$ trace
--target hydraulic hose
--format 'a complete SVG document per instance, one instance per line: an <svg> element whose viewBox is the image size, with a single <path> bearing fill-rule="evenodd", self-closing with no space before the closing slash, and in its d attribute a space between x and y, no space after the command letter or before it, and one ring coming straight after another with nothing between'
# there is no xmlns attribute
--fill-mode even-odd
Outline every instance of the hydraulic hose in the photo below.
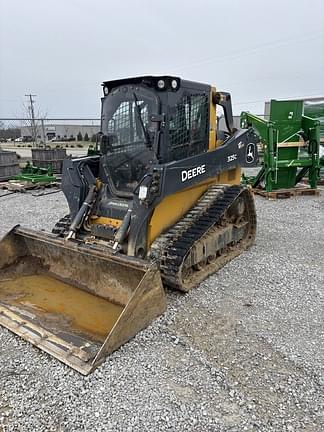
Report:
<svg viewBox="0 0 324 432"><path fill-rule="evenodd" d="M113 247L113 249L117 250L118 244L122 243L126 236L130 224L131 218L131 216L132 210L130 209L129 208L126 214L120 227L115 236L115 241Z"/></svg>
<svg viewBox="0 0 324 432"><path fill-rule="evenodd" d="M66 240L68 240L72 238L81 224L84 218L91 208L93 203L94 198L96 189L96 185L91 185L85 200L79 210L72 222L70 228L68 235L66 236Z"/></svg>

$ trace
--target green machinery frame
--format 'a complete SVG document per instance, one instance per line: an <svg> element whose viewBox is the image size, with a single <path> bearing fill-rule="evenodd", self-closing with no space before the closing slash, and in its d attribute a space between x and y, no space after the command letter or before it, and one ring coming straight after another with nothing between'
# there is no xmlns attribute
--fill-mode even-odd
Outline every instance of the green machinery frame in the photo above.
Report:
<svg viewBox="0 0 324 432"><path fill-rule="evenodd" d="M51 183L57 181L57 178L53 174L53 170L51 165L47 168L41 168L33 166L29 161L26 165L23 169L22 167L21 173L15 176L11 177L11 180L15 180L24 181L30 182L34 184L39 183Z"/></svg>
<svg viewBox="0 0 324 432"><path fill-rule="evenodd" d="M322 100L316 101L306 100L304 106L304 114L312 118L315 118L320 121L320 143L322 147L323 150L324 148L324 97L320 99ZM320 159L320 167L321 165L320 174L320 178L323 183L324 179L324 153Z"/></svg>
<svg viewBox="0 0 324 432"><path fill-rule="evenodd" d="M241 112L241 127L245 128L249 126L252 126L260 138L264 153L263 161L261 169L255 177L245 177L244 181L250 184L255 188L260 186L261 182L264 182L264 187L267 192L274 190L292 188L304 177L308 174L309 182L311 188L316 188L319 175L320 163L319 156L320 134L320 124L319 120L308 117L303 114L303 101L281 101L271 100L270 107L270 117L269 121L263 119L248 112Z"/></svg>

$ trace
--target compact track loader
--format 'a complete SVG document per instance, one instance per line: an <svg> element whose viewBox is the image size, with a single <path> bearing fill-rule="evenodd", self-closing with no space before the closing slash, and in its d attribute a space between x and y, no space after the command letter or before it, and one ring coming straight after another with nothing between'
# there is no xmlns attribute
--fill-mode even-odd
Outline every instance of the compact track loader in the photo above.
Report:
<svg viewBox="0 0 324 432"><path fill-rule="evenodd" d="M230 94L216 91L212 86L168 76L146 76L103 82L101 127L96 146L96 155L64 160L62 182L62 189L68 201L70 213L56 224L51 235L16 226L0 241L0 324L84 374L88 374L109 354L131 338L165 310L166 306L163 284L182 291L188 291L251 245L255 237L256 221L254 202L250 190L240 185L240 166L255 166L257 162L256 137L252 129L234 129ZM219 130L216 112L217 105L223 109L227 130Z"/></svg>

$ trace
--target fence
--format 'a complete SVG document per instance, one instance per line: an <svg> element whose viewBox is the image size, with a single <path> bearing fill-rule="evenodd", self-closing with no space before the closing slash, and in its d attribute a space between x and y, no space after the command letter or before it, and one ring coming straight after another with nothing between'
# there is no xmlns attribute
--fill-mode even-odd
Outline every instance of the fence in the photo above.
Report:
<svg viewBox="0 0 324 432"><path fill-rule="evenodd" d="M65 118L47 119L37 118L33 121L27 118L0 118L0 142L6 146L13 147L41 147L45 146L72 147L70 148L88 146L91 142L95 142L95 138L100 129L100 119L79 118L77 119Z"/></svg>

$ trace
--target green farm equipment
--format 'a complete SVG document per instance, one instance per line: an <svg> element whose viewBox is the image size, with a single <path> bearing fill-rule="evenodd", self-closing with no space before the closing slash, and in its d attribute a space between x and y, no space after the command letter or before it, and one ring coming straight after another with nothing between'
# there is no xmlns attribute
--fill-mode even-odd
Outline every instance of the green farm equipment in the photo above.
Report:
<svg viewBox="0 0 324 432"><path fill-rule="evenodd" d="M48 166L48 168L41 168L33 166L30 162L27 162L26 166L22 169L20 174L11 177L11 180L15 180L32 183L34 184L39 183L47 183L45 184L51 183L57 181L57 178L53 174L53 170L51 165Z"/></svg>
<svg viewBox="0 0 324 432"><path fill-rule="evenodd" d="M323 144L324 144L324 97L323 100L317 101L305 101L304 106L304 114L308 116L309 117L319 120L320 124L320 139Z"/></svg>
<svg viewBox="0 0 324 432"><path fill-rule="evenodd" d="M88 147L87 156L93 156L98 154L98 152L96 146L95 147L92 145L91 145Z"/></svg>
<svg viewBox="0 0 324 432"><path fill-rule="evenodd" d="M324 142L322 146L321 144L322 151L322 155L320 159L320 176L318 184L324 185Z"/></svg>
<svg viewBox="0 0 324 432"><path fill-rule="evenodd" d="M271 100L270 109L270 117L269 121L263 119L247 112L241 112L241 127L253 127L256 132L259 136L264 152L262 167L256 176L243 178L243 182L248 183L254 188L258 188L262 185L267 193L274 190L294 188L302 179L308 175L309 183L311 188L316 188L319 176L320 162L319 156L320 136L320 121L304 115L304 102L299 100L293 101L281 101Z"/></svg>
<svg viewBox="0 0 324 432"><path fill-rule="evenodd" d="M320 145L321 143L320 150L320 177L319 184L324 184L324 97L322 100L314 101L306 101L304 105L304 112L307 116L318 119L320 123Z"/></svg>

